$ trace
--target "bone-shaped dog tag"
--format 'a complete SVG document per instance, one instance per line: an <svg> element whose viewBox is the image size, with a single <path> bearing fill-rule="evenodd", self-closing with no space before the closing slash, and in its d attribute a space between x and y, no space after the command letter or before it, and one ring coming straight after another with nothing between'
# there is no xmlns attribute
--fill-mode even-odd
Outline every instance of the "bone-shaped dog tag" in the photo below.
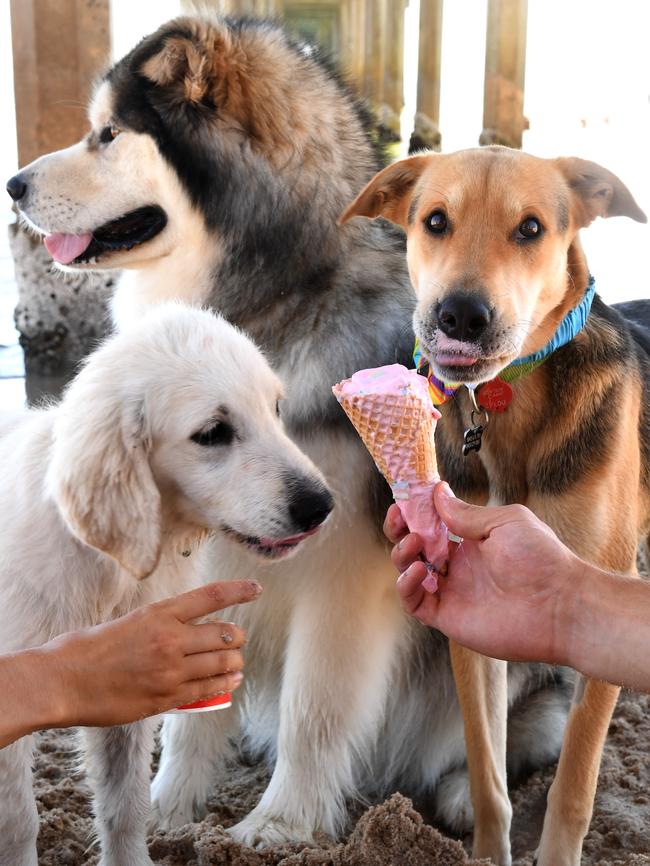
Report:
<svg viewBox="0 0 650 866"><path fill-rule="evenodd" d="M484 428L482 425L478 425L467 428L464 433L463 456L467 456L471 451L480 451Z"/></svg>

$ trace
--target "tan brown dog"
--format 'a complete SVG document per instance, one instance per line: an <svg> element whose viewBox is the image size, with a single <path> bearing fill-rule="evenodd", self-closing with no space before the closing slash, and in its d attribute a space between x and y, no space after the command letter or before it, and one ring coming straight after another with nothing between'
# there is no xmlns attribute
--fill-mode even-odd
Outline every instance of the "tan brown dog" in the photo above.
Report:
<svg viewBox="0 0 650 866"><path fill-rule="evenodd" d="M596 217L624 215L645 223L646 218L623 183L603 167L577 158L541 159L505 148L491 147L444 155L421 155L396 163L375 176L341 218L384 216L407 230L409 272L418 298L414 327L434 376L446 383L485 384L516 360L544 350L573 309L588 310L590 277L578 233ZM459 495L479 503L525 503L581 556L611 571L634 573L637 539L650 529L650 448L645 434L650 416L650 343L639 322L646 312L645 301L621 306L627 318L595 297L584 329L510 382L513 398L505 410L486 418L480 413L481 389L475 389L480 409L471 422L470 389L459 386L444 406L436 444L442 473ZM509 832L511 815L505 772L506 722L506 665L453 645L452 658L464 719L475 821L474 856L510 864ZM589 679L578 683L555 781L551 787L538 856L538 866L578 866L584 837L590 822L602 748L619 688ZM485 426L480 451L463 456L464 428Z"/></svg>

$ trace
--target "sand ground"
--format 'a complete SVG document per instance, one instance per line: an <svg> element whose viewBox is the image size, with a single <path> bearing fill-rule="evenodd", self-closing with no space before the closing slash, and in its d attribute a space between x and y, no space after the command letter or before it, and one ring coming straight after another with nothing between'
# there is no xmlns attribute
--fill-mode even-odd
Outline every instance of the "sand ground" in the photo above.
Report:
<svg viewBox="0 0 650 866"><path fill-rule="evenodd" d="M467 866L478 863L467 857L468 838L457 842L427 824L406 798L398 794L362 813L347 839L336 846L326 842L316 847L293 846L260 851L243 848L230 840L223 830L243 817L253 807L269 776L265 767L240 764L233 766L227 784L221 786L209 803L209 814L201 823L191 824L172 832L158 832L149 839L152 858L160 866L367 866ZM592 825L584 846L583 866L650 866L650 697L627 692L622 695L612 723L602 765ZM41 826L39 841L39 864L45 866L94 866L98 860L92 845L92 823L87 789L79 765L74 731L52 731L38 735L35 764L36 787ZM513 833L514 866L529 866L541 828L546 793L555 769L550 768L534 775L512 792L514 812Z"/></svg>

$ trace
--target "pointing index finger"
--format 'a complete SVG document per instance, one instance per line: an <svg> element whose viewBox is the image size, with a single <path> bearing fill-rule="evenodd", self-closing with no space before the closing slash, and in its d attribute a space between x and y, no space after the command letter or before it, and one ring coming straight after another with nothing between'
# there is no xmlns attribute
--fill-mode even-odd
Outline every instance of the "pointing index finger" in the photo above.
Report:
<svg viewBox="0 0 650 866"><path fill-rule="evenodd" d="M170 602L170 610L182 623L233 605L248 602L257 598L262 593L262 586L255 581L244 580L242 581L214 582L179 595Z"/></svg>

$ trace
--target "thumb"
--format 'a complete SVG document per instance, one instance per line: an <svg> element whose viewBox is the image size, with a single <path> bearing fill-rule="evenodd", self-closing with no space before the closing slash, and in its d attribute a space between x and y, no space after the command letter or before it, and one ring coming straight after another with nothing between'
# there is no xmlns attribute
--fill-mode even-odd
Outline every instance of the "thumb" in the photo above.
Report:
<svg viewBox="0 0 650 866"><path fill-rule="evenodd" d="M497 507L487 507L470 504L455 497L446 482L441 482L434 488L434 501L437 510L447 527L456 535L473 540L480 540L488 537L492 529L500 523L498 516L501 509Z"/></svg>

